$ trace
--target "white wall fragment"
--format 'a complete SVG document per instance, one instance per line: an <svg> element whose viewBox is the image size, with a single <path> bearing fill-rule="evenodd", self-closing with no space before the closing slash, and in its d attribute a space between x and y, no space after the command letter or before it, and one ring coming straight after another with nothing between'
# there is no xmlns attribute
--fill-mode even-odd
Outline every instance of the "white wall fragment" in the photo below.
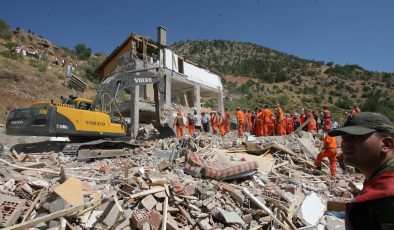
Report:
<svg viewBox="0 0 394 230"><path fill-rule="evenodd" d="M315 194L317 193L311 192L305 198L297 214L298 217L303 220L306 224L311 225L317 225L320 219L324 214L326 210L326 206L323 202L320 197Z"/></svg>

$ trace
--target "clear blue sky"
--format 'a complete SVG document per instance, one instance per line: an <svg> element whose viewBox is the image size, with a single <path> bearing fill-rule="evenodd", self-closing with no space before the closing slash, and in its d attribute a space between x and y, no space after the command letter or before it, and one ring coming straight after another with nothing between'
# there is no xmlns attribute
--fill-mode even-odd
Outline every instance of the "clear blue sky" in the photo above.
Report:
<svg viewBox="0 0 394 230"><path fill-rule="evenodd" d="M179 40L222 39L249 42L257 44L303 58L334 62L338 64L357 64L369 70L394 72L394 0L166 0L68 0L64 1L48 0L1 0L0 18L6 20L12 28L18 27L35 32L47 38L57 45L73 48L79 43L84 43L95 52L111 53L132 32L142 35L147 35L156 41L156 29L160 24L168 29L167 43L171 44Z"/></svg>

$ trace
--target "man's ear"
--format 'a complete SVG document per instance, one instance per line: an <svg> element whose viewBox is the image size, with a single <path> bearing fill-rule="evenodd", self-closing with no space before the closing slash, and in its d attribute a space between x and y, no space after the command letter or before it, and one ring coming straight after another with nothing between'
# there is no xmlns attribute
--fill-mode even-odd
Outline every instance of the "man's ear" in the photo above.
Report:
<svg viewBox="0 0 394 230"><path fill-rule="evenodd" d="M393 150L394 148L394 138L389 136L385 137L383 137L382 140L382 151L384 152L388 152Z"/></svg>

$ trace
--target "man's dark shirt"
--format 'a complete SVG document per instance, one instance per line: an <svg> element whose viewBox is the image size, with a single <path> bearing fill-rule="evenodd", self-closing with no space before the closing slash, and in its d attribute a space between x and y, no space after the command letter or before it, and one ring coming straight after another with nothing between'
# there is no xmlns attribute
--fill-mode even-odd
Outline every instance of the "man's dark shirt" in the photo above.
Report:
<svg viewBox="0 0 394 230"><path fill-rule="evenodd" d="M356 229L354 230L362 229L371 230L369 229L384 230L389 229L394 230L394 157L386 164L375 171L369 180L365 181L363 190L360 193L352 202L347 205L346 229Z"/></svg>

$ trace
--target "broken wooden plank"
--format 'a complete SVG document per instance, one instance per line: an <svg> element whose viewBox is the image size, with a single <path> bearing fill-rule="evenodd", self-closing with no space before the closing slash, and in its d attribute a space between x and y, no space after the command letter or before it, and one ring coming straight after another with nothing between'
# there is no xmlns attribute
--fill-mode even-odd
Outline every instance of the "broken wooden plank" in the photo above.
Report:
<svg viewBox="0 0 394 230"><path fill-rule="evenodd" d="M25 213L21 222L21 223L25 222L28 217L29 217L35 206L41 198L42 194L44 193L44 189L42 189L37 195L33 202L31 204L29 208Z"/></svg>
<svg viewBox="0 0 394 230"><path fill-rule="evenodd" d="M279 164L274 166L274 169L284 166L290 163L287 161L285 161Z"/></svg>
<svg viewBox="0 0 394 230"><path fill-rule="evenodd" d="M190 215L188 211L181 206L179 205L177 205L177 207L180 211L180 212L187 220L192 226L196 226L197 223L196 222Z"/></svg>
<svg viewBox="0 0 394 230"><path fill-rule="evenodd" d="M59 211L53 213L48 215L37 218L27 221L26 222L14 225L13 226L4 228L3 230L21 230L36 226L37 224L51 220L61 217L67 216L75 212L83 210L88 208L92 206L100 205L101 204L101 200L97 200L99 201L92 201L84 204Z"/></svg>
<svg viewBox="0 0 394 230"><path fill-rule="evenodd" d="M154 188L153 188L149 190L145 191L130 195L131 200L132 199L141 197L151 194L163 191L165 191L165 188L163 187L156 187Z"/></svg>
<svg viewBox="0 0 394 230"><path fill-rule="evenodd" d="M230 193L230 195L237 203L242 204L244 202L245 198L241 191L235 188L229 184L224 183L220 183L219 186L223 189Z"/></svg>
<svg viewBox="0 0 394 230"><path fill-rule="evenodd" d="M165 178L152 178L150 179L153 185L158 185L163 186L168 183L167 179Z"/></svg>
<svg viewBox="0 0 394 230"><path fill-rule="evenodd" d="M168 211L167 213L168 207L168 197L166 197L164 201L163 208L163 218L161 230L166 230L167 222L167 215Z"/></svg>
<svg viewBox="0 0 394 230"><path fill-rule="evenodd" d="M289 228L275 216L271 210L266 206L250 192L247 188L243 188L243 190L248 197L257 205L272 217L272 219L280 225L283 229L288 230ZM296 230L296 228L292 228L292 226L290 226L292 230Z"/></svg>

